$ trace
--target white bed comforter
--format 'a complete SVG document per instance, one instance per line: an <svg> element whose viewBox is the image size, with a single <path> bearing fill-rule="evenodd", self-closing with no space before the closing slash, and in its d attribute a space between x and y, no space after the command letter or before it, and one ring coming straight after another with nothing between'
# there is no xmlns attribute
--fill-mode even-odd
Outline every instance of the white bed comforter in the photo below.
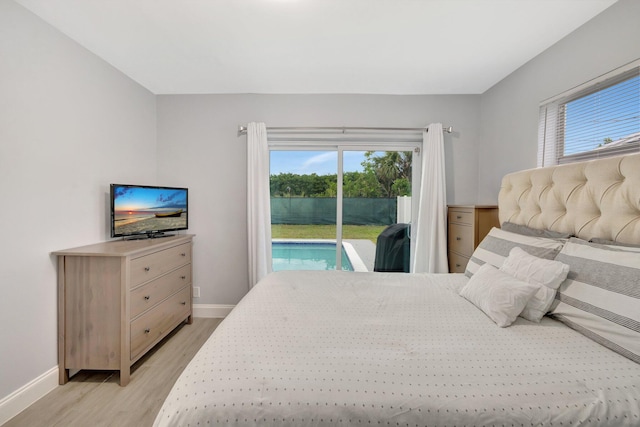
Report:
<svg viewBox="0 0 640 427"><path fill-rule="evenodd" d="M640 426L640 366L548 318L537 324L519 318L510 328L500 328L456 292L468 280L462 275L412 275L402 274L292 271L273 273L256 286L225 319L187 367L168 396L156 420L155 426L237 425L314 426L334 425L341 426Z"/></svg>

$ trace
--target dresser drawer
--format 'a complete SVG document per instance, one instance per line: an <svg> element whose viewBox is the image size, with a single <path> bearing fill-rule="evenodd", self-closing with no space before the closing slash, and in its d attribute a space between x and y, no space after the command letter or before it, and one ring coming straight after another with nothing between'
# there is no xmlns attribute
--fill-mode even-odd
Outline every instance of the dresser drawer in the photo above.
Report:
<svg viewBox="0 0 640 427"><path fill-rule="evenodd" d="M449 233L448 238L449 250L465 256L470 257L474 250L473 228L470 226L454 224L449 224Z"/></svg>
<svg viewBox="0 0 640 427"><path fill-rule="evenodd" d="M191 283L191 265L188 264L164 275L135 289L131 292L130 309L131 313L130 317L133 318L137 316L190 283Z"/></svg>
<svg viewBox="0 0 640 427"><path fill-rule="evenodd" d="M449 269L450 273L464 273L466 269L467 264L470 258L451 252L450 251L448 255L449 265Z"/></svg>
<svg viewBox="0 0 640 427"><path fill-rule="evenodd" d="M188 286L131 322L131 350L131 359L134 359L161 338L168 332L176 326L179 321L186 318L190 312L190 308L191 288Z"/></svg>
<svg viewBox="0 0 640 427"><path fill-rule="evenodd" d="M131 288L158 277L180 266L191 263L191 244L187 243L138 258L132 260L130 265L131 269L130 272L131 278L130 282Z"/></svg>
<svg viewBox="0 0 640 427"><path fill-rule="evenodd" d="M472 209L466 210L459 209L453 210L455 209L450 209L448 213L449 217L448 219L449 223L456 223L460 224L473 225L474 221L474 213Z"/></svg>

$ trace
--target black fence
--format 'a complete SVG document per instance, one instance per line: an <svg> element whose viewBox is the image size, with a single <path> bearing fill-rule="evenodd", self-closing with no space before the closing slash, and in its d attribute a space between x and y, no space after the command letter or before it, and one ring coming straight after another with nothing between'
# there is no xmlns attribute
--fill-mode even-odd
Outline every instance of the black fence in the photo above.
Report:
<svg viewBox="0 0 640 427"><path fill-rule="evenodd" d="M325 198L281 197L275 198L271 197L271 224L336 224L337 198ZM350 225L388 225L396 223L397 213L397 198L343 198L343 224Z"/></svg>

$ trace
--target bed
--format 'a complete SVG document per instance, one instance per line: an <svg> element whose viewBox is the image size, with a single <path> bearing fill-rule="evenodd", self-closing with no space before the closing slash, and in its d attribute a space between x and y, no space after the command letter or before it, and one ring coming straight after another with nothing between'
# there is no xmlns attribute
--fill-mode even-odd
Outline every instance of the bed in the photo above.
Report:
<svg viewBox="0 0 640 427"><path fill-rule="evenodd" d="M465 274L415 274L287 271L270 274L253 288L219 326L178 379L155 420L155 426L229 425L318 426L640 426L640 249L627 245L640 244L640 154L508 174L503 180L499 200L502 229L494 229L475 251ZM540 294L550 298L541 311L541 320L521 317ZM554 266L558 272L532 281L519 274L540 275ZM505 306L511 321L500 327ZM495 288L504 279L508 286Z"/></svg>

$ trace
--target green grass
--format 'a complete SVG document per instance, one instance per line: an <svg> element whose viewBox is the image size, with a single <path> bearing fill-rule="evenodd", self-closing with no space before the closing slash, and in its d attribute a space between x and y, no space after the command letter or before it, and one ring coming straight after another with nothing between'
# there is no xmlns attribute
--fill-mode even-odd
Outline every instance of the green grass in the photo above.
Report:
<svg viewBox="0 0 640 427"><path fill-rule="evenodd" d="M336 239L336 225L274 225L272 227L272 238L310 239ZM371 240L375 245L378 235L387 227L384 225L367 226L351 225L343 225L343 239L366 239Z"/></svg>

